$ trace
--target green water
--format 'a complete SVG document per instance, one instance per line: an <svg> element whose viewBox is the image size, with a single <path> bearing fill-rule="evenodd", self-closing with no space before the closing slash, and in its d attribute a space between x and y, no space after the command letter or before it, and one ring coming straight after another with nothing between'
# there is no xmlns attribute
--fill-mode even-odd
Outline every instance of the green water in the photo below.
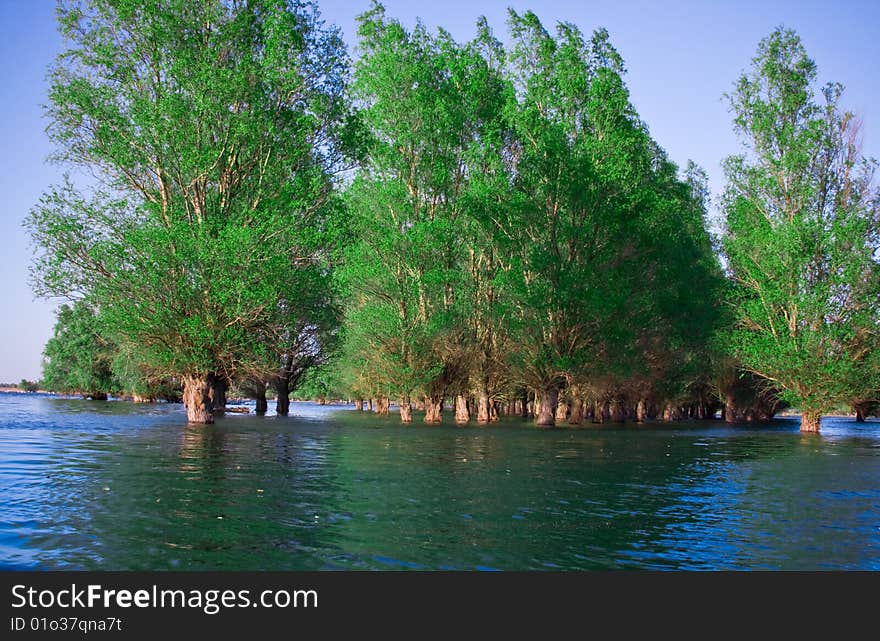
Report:
<svg viewBox="0 0 880 641"><path fill-rule="evenodd" d="M880 422L826 419L821 437L799 435L797 420L780 420L768 429L730 428L714 423L635 428L540 431L517 420L488 427L401 427L397 422L344 409L294 403L292 417L230 416L209 427L186 427L181 406L141 406L0 393L0 567L8 569L287 569L482 569L531 570L635 568L662 569L880 569Z"/></svg>

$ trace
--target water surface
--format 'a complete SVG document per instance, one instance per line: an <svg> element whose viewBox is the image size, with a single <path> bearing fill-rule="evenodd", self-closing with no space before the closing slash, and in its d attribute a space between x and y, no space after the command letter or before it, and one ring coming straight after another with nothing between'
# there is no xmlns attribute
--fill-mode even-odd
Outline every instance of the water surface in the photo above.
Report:
<svg viewBox="0 0 880 641"><path fill-rule="evenodd" d="M821 436L799 434L797 420L779 420L767 428L729 427L713 422L666 426L540 431L517 420L487 427L400 426L394 416L384 419L344 408L293 403L291 417L230 416L211 426L187 426L181 406L102 402L0 393L0 567L7 569L209 569L214 570L435 569L570 570L593 569L880 569L880 420L859 424L849 419L825 419Z"/></svg>

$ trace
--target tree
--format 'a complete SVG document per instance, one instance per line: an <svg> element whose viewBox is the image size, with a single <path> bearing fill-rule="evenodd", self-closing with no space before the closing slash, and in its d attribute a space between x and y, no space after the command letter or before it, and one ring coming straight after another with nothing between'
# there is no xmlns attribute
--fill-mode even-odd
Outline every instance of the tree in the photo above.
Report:
<svg viewBox="0 0 880 641"><path fill-rule="evenodd" d="M112 365L117 349L115 344L106 338L100 326L95 308L83 301L78 301L71 306L63 305L59 308L53 335L44 347L43 379L46 389L58 392L79 394L97 400L106 400L114 385Z"/></svg>
<svg viewBox="0 0 880 641"><path fill-rule="evenodd" d="M297 295L326 281L325 255L334 172L340 168L342 132L348 118L343 98L347 59L338 31L324 26L314 5L276 0L190 2L183 0L81 0L62 4L58 12L61 32L71 44L51 70L49 135L59 148L58 159L100 174L102 187L84 197L69 183L49 191L31 213L27 225L40 252L34 271L37 293L75 298L86 295L98 306L107 325L126 344L138 347L139 359L156 372L182 380L189 422L211 423L214 381L226 382L240 372L250 373L271 363L273 372L290 344L290 317L309 318L314 298Z"/></svg>
<svg viewBox="0 0 880 641"><path fill-rule="evenodd" d="M859 149L859 120L839 107L843 86L832 82L824 86L819 97L814 87L817 69L795 32L779 28L760 42L750 70L741 76L729 97L735 128L749 152L728 158L724 164L728 182L723 201L727 227L722 244L735 285L730 299L736 323L728 338L731 349L744 368L779 387L782 398L801 409L801 431L819 432L821 415L836 404L878 397L878 322L880 310L880 194L871 184L876 162L863 157Z"/></svg>
<svg viewBox="0 0 880 641"><path fill-rule="evenodd" d="M492 124L500 119L503 103L503 84L474 46L458 45L444 30L432 37L420 23L411 33L385 15L384 8L378 3L359 18L360 44L363 54L356 67L354 89L369 138L361 171L348 192L356 240L346 253L346 264L339 276L350 294L346 317L346 351L371 363L367 393L382 397L397 396L403 422L411 421L411 395L423 395L427 422L440 422L444 397L464 379L471 346L466 319L471 299L468 261L473 193L469 193L471 175L497 136Z"/></svg>

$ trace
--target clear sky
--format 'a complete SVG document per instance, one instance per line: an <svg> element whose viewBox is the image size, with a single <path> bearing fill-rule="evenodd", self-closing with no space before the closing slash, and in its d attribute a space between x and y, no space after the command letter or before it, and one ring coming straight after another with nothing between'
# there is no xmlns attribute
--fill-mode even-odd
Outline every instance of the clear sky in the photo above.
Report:
<svg viewBox="0 0 880 641"><path fill-rule="evenodd" d="M880 0L797 1L753 0L615 0L565 0L468 2L464 0L428 2L385 0L387 12L411 27L418 15L432 29L442 25L461 41L472 38L477 15L486 15L498 36L505 40L506 7L534 10L548 28L561 19L575 23L586 33L603 25L628 66L627 81L635 106L657 140L680 166L693 159L708 171L714 195L724 188L719 161L738 150L722 95L753 57L758 41L779 24L795 29L819 67L820 81L841 81L847 88L843 103L865 119L865 152L880 158ZM0 0L0 139L4 148L0 160L0 270L4 285L0 299L0 383L40 377L41 352L54 324L54 303L33 299L27 280L31 251L20 223L47 186L60 180L64 170L45 161L52 149L45 135L41 106L46 100L46 68L64 45L54 29L54 0ZM354 16L369 7L369 0L318 0L326 21L339 25L351 49L355 46Z"/></svg>

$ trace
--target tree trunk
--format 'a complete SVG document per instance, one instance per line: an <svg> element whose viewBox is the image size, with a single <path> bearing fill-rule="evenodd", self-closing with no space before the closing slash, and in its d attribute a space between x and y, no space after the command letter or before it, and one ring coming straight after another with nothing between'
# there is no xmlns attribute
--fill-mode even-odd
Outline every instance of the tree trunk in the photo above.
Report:
<svg viewBox="0 0 880 641"><path fill-rule="evenodd" d="M613 422L621 423L625 422L625 415L624 406L620 399L613 399L609 405L609 411Z"/></svg>
<svg viewBox="0 0 880 641"><path fill-rule="evenodd" d="M226 393L228 384L228 380L225 376L219 375L215 375L211 377L211 386L209 394L211 398L212 408L213 412L224 413L227 402Z"/></svg>
<svg viewBox="0 0 880 641"><path fill-rule="evenodd" d="M802 413L800 431L807 433L819 433L820 430L821 414L815 411L807 411Z"/></svg>
<svg viewBox="0 0 880 641"><path fill-rule="evenodd" d="M183 401L186 408L188 422L196 424L210 424L214 422L211 400L211 377L207 375L200 376L187 376L183 378Z"/></svg>
<svg viewBox="0 0 880 641"><path fill-rule="evenodd" d="M490 419L490 414L488 393L485 389L481 389L479 392L477 407L477 423L488 423Z"/></svg>
<svg viewBox="0 0 880 641"><path fill-rule="evenodd" d="M860 406L855 407L855 421L861 423L865 422L865 416L864 409Z"/></svg>
<svg viewBox="0 0 880 641"><path fill-rule="evenodd" d="M525 419L529 417L529 412L528 401L529 403L528 394L528 390L522 392L523 393L520 399L520 407L521 417Z"/></svg>
<svg viewBox="0 0 880 641"><path fill-rule="evenodd" d="M412 423L412 406L410 397L407 395L401 398L398 403L400 416L402 423Z"/></svg>
<svg viewBox="0 0 880 641"><path fill-rule="evenodd" d="M424 422L430 424L442 423L442 405L443 401L442 397L437 397L425 396L425 415Z"/></svg>
<svg viewBox="0 0 880 641"><path fill-rule="evenodd" d="M568 418L569 407L568 403L564 401L559 401L555 413L555 421L558 423L564 422Z"/></svg>
<svg viewBox="0 0 880 641"><path fill-rule="evenodd" d="M606 418L607 410L607 403L597 399L594 403L594 408L592 422L601 424L605 422Z"/></svg>
<svg viewBox="0 0 880 641"><path fill-rule="evenodd" d="M461 395L457 395L455 398L455 422L458 424L463 424L469 422L470 417L465 396Z"/></svg>
<svg viewBox="0 0 880 641"><path fill-rule="evenodd" d="M642 423L645 421L647 413L647 409L645 401L643 399L639 399L636 409L636 420L638 423Z"/></svg>
<svg viewBox="0 0 880 641"><path fill-rule="evenodd" d="M723 414L724 419L726 423L736 423L738 420L734 397L731 395L726 395L725 400Z"/></svg>
<svg viewBox="0 0 880 641"><path fill-rule="evenodd" d="M372 398L371 398L367 400L367 411L372 412L373 410L373 402Z"/></svg>
<svg viewBox="0 0 880 641"><path fill-rule="evenodd" d="M390 400L386 397L380 397L377 401L375 406L375 412L379 415L388 415L390 412Z"/></svg>
<svg viewBox="0 0 880 641"><path fill-rule="evenodd" d="M355 402L355 407L357 411L363 411L364 407L364 403L363 399L357 399Z"/></svg>
<svg viewBox="0 0 880 641"><path fill-rule="evenodd" d="M555 426L555 417L558 401L559 390L555 387L542 390L539 394L539 405L536 418L536 423L538 426L551 427Z"/></svg>
<svg viewBox="0 0 880 641"><path fill-rule="evenodd" d="M94 392L88 394L86 398L93 400L105 401L108 400L108 395L103 392Z"/></svg>
<svg viewBox="0 0 880 641"><path fill-rule="evenodd" d="M583 401L579 399L573 399L571 407L571 413L568 419L568 423L572 425L580 425L583 420Z"/></svg>
<svg viewBox="0 0 880 641"><path fill-rule="evenodd" d="M289 397L289 382L287 378L281 377L276 381L275 385L277 397L276 404L276 414L283 416L288 416L290 404Z"/></svg>

